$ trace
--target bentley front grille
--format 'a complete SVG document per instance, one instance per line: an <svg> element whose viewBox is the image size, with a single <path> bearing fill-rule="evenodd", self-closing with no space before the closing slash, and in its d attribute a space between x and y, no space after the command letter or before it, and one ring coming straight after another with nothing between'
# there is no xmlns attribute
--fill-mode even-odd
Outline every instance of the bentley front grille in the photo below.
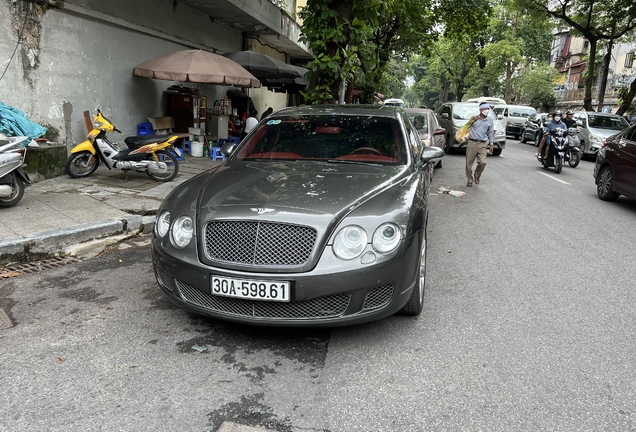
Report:
<svg viewBox="0 0 636 432"><path fill-rule="evenodd" d="M204 233L205 248L206 256L212 261L261 266L301 266L308 260L316 241L317 233L315 229L304 226L279 223L240 221L219 221L209 223L205 226Z"/></svg>
<svg viewBox="0 0 636 432"><path fill-rule="evenodd" d="M176 280L179 293L184 301L215 312L238 316L254 318L271 318L287 320L320 319L341 317L348 308L351 298L351 294L340 294L326 296L306 301L286 303L282 302L259 301L216 296L203 292L180 280Z"/></svg>

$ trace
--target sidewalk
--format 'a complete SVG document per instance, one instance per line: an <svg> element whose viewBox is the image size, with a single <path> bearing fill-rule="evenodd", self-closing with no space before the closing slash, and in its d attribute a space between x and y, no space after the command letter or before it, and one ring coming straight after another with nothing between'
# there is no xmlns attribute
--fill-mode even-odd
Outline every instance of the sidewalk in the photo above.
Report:
<svg viewBox="0 0 636 432"><path fill-rule="evenodd" d="M0 260L10 261L19 255L26 256L36 254L60 254L84 257L93 256L108 245L141 232L150 233L153 229L156 211L163 200L175 187L196 175L222 163L220 159L214 161L209 158L195 157L185 154L185 161L180 163L178 175L174 180L164 183L154 181L144 173L130 172L127 181L125 172L117 170L108 170L102 163L93 175L82 179L73 179L66 175L28 185L22 200L11 208L0 208Z"/></svg>

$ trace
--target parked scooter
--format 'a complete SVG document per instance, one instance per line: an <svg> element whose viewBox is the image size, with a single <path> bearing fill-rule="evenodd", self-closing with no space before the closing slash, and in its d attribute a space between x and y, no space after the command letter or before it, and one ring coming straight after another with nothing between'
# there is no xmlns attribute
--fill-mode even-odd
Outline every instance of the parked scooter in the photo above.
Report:
<svg viewBox="0 0 636 432"><path fill-rule="evenodd" d="M28 174L24 169L26 165L24 162L26 155L27 147L39 147L37 143L25 136L11 137L2 137L0 140L0 207L9 207L18 203L23 197L25 188L24 184L32 184Z"/></svg>
<svg viewBox="0 0 636 432"><path fill-rule="evenodd" d="M109 169L120 169L127 174L131 171L146 172L149 177L160 182L166 182L172 180L178 174L179 164L173 153L177 153L172 143L179 137L175 135L155 135L127 137L124 141L128 149L119 149L117 145L110 142L106 136L106 132L121 132L98 110L93 122L95 128L87 135L87 140L79 144L72 149L65 166L67 174L75 179L90 176L98 168L100 161L104 162Z"/></svg>
<svg viewBox="0 0 636 432"><path fill-rule="evenodd" d="M572 133L567 129L556 129L547 133L549 133L551 137L551 143L548 149L548 158L542 158L543 154L538 154L537 158L542 165L546 168L554 167L554 172L557 174L561 172L565 159L566 152L569 146L568 135Z"/></svg>
<svg viewBox="0 0 636 432"><path fill-rule="evenodd" d="M582 153L580 147L580 140L575 136L579 131L575 128L568 128L568 146L566 150L565 159L568 163L571 168L576 168L579 164L582 157Z"/></svg>

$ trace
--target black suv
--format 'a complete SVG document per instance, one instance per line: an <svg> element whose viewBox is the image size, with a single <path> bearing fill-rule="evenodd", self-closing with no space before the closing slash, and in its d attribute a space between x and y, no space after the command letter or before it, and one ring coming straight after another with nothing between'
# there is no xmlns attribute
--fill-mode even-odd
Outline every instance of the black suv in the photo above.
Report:
<svg viewBox="0 0 636 432"><path fill-rule="evenodd" d="M520 137L520 142L523 143L529 141L533 142L535 146L539 146L542 136L545 124L551 120L551 116L547 113L534 113L528 117L525 124L522 129Z"/></svg>

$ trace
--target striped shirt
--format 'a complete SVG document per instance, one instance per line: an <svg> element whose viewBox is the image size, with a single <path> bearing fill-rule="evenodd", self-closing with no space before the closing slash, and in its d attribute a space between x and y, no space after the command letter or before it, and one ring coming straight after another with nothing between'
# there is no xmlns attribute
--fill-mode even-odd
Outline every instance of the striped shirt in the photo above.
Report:
<svg viewBox="0 0 636 432"><path fill-rule="evenodd" d="M494 124L492 119L488 117L485 119L483 119L480 114L471 127L469 137L470 140L479 141L487 141L489 145L493 145L494 135Z"/></svg>

